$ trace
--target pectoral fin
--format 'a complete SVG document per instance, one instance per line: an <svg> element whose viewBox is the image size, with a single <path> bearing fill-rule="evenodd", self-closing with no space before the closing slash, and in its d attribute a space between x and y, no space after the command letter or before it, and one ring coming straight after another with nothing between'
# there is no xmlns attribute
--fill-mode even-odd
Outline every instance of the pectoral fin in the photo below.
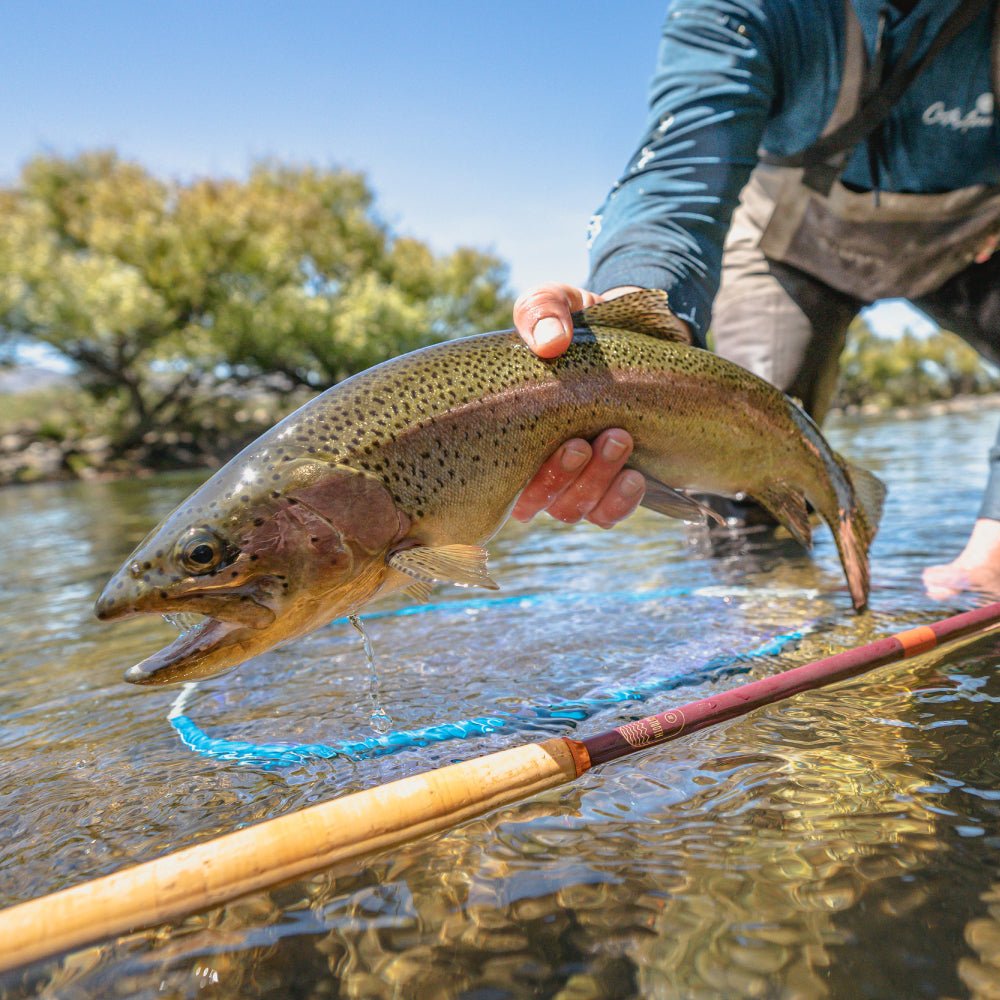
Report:
<svg viewBox="0 0 1000 1000"><path fill-rule="evenodd" d="M805 498L802 494L781 485L776 485L768 489L754 493L753 498L763 505L788 532L806 549L812 548L812 533L807 504Z"/></svg>
<svg viewBox="0 0 1000 1000"><path fill-rule="evenodd" d="M424 583L448 583L465 587L481 587L497 591L499 587L487 574L487 552L479 546L457 544L443 546L417 546L400 550L390 555L387 561L390 567Z"/></svg>
<svg viewBox="0 0 1000 1000"><path fill-rule="evenodd" d="M434 584L422 581L417 581L410 586L404 589L404 593L417 604L423 604L427 602L433 589Z"/></svg>
<svg viewBox="0 0 1000 1000"><path fill-rule="evenodd" d="M714 510L691 497L674 489L648 476L644 476L647 485L640 505L663 515L688 521L702 521L706 519L712 519L725 526L725 519Z"/></svg>

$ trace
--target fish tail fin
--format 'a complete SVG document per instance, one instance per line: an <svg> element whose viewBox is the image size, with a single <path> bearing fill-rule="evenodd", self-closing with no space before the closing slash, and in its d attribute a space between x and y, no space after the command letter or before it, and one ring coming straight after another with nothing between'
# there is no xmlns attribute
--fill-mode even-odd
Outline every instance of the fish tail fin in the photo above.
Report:
<svg viewBox="0 0 1000 1000"><path fill-rule="evenodd" d="M884 482L868 470L841 459L853 486L860 509L864 512L865 520L870 527L869 544L874 537L882 517L887 488Z"/></svg>
<svg viewBox="0 0 1000 1000"><path fill-rule="evenodd" d="M886 491L885 484L874 475L861 467L853 465L837 456L838 462L851 483L854 502L852 507L839 509L838 523L834 527L834 534L855 609L861 611L866 607L870 588L870 578L868 553L881 519Z"/></svg>

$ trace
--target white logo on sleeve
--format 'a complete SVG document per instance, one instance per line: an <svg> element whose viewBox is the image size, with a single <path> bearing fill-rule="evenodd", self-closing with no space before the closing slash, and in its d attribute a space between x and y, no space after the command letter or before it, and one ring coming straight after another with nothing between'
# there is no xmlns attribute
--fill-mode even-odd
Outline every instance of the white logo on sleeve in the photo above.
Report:
<svg viewBox="0 0 1000 1000"><path fill-rule="evenodd" d="M977 97L974 108L966 112L961 107L947 108L944 101L934 102L925 109L922 116L923 123L927 125L936 125L965 133L971 129L991 127L993 123L994 99L992 93L984 92Z"/></svg>

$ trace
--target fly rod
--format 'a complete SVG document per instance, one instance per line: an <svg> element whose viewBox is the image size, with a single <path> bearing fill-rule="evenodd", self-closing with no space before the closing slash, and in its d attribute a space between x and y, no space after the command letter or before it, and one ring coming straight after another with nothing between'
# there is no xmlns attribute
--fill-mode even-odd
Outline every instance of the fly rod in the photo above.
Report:
<svg viewBox="0 0 1000 1000"><path fill-rule="evenodd" d="M0 911L0 972L119 934L155 925L306 874L448 828L493 809L574 780L594 766L678 738L797 694L862 674L877 667L923 654L945 643L976 636L1000 626L999 602L881 639L583 739L559 737L486 755L314 805L70 888Z"/></svg>

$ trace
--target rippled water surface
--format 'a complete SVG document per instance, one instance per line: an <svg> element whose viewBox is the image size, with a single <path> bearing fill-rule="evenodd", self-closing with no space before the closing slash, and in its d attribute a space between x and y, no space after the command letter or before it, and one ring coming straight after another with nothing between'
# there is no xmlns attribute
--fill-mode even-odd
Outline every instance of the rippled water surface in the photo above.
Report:
<svg viewBox="0 0 1000 1000"><path fill-rule="evenodd" d="M3 997L460 997L481 1000L527 997L927 997L1000 995L1000 674L1000 637L991 637L788 701L593 771L574 783L438 835L193 917L0 976ZM198 480L186 475L139 482L33 486L0 491L0 904L18 902L312 803L446 763L551 735L589 734L973 605L975 598L935 604L922 594L919 568L955 555L974 516L997 416L995 412L838 426L831 434L838 447L887 479L891 496L874 552L871 612L853 616L828 532L821 528L812 559L785 542L721 556L679 524L643 512L612 532L551 524L508 525L491 547L493 573L508 600L483 602L468 592L440 589L420 614L375 614L367 624L379 659L382 701L398 731L493 717L496 731L360 759L290 756L283 766L214 757L186 745L166 719L178 690L126 686L121 672L173 636L159 618L101 626L90 614L100 584L139 540ZM294 745L373 741L368 671L358 635L346 622L337 624L196 688L184 712L206 739ZM775 653L739 659L771 642ZM630 688L645 700L613 700Z"/></svg>

